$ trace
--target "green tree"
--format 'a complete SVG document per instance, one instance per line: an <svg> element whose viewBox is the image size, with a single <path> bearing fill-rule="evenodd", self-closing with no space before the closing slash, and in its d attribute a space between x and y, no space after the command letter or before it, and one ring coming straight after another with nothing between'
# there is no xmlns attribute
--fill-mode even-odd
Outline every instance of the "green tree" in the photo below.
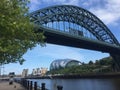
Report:
<svg viewBox="0 0 120 90"><path fill-rule="evenodd" d="M99 61L100 65L112 65L112 57L107 57L105 58L104 58L100 60Z"/></svg>
<svg viewBox="0 0 120 90"><path fill-rule="evenodd" d="M99 60L96 60L95 63L97 65L99 65Z"/></svg>
<svg viewBox="0 0 120 90"><path fill-rule="evenodd" d="M28 49L32 49L37 44L41 44L41 42L42 42L45 37L44 37L43 33L39 33L35 34L34 31L35 29L33 25L30 21L30 18L28 16L28 9L27 4L30 2L27 0L1 0L0 3L0 63L9 63L20 62L20 64L22 64L24 60L22 57L27 51ZM38 42L38 38L39 40L40 42Z"/></svg>
<svg viewBox="0 0 120 90"><path fill-rule="evenodd" d="M95 64L93 62L93 61L90 60L88 64L91 65Z"/></svg>

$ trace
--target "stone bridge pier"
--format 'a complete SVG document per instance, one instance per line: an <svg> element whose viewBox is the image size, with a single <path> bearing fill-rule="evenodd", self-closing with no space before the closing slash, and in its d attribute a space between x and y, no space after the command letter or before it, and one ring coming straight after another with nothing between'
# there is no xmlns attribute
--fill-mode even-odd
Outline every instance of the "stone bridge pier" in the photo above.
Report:
<svg viewBox="0 0 120 90"><path fill-rule="evenodd" d="M120 54L115 55L117 54L109 54L112 56L113 60L113 70L117 72L120 72Z"/></svg>

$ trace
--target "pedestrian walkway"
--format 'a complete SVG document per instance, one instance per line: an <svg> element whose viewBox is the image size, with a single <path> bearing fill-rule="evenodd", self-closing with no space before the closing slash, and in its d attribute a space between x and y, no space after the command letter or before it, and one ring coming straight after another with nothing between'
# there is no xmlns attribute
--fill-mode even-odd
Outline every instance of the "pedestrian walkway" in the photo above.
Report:
<svg viewBox="0 0 120 90"><path fill-rule="evenodd" d="M19 84L14 82L12 85L11 84L10 86L8 81L0 81L0 90L26 90L24 87Z"/></svg>

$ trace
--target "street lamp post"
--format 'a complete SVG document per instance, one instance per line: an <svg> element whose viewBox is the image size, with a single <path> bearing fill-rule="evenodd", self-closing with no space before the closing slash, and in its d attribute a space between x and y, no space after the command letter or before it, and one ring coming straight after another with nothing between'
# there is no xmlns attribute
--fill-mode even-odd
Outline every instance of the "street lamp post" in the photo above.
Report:
<svg viewBox="0 0 120 90"><path fill-rule="evenodd" d="M3 75L4 73L4 67L1 63L0 66L0 77L2 73L2 67L3 69Z"/></svg>

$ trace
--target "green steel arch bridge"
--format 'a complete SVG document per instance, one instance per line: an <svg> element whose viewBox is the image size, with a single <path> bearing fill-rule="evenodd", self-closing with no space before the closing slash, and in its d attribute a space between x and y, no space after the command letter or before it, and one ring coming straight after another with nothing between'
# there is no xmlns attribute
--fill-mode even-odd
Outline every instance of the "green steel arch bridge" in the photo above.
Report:
<svg viewBox="0 0 120 90"><path fill-rule="evenodd" d="M120 44L118 41L105 24L98 18L95 15L88 11L80 7L75 6L71 5L56 5L58 6L53 6L41 9L30 13L30 19L38 29L38 30L34 32L40 33L38 32L44 32L44 34L46 37L46 42L49 43L62 45L75 47L80 48L88 49L90 50L94 50L98 51L105 52L109 53L114 59L116 71L120 71Z"/></svg>

